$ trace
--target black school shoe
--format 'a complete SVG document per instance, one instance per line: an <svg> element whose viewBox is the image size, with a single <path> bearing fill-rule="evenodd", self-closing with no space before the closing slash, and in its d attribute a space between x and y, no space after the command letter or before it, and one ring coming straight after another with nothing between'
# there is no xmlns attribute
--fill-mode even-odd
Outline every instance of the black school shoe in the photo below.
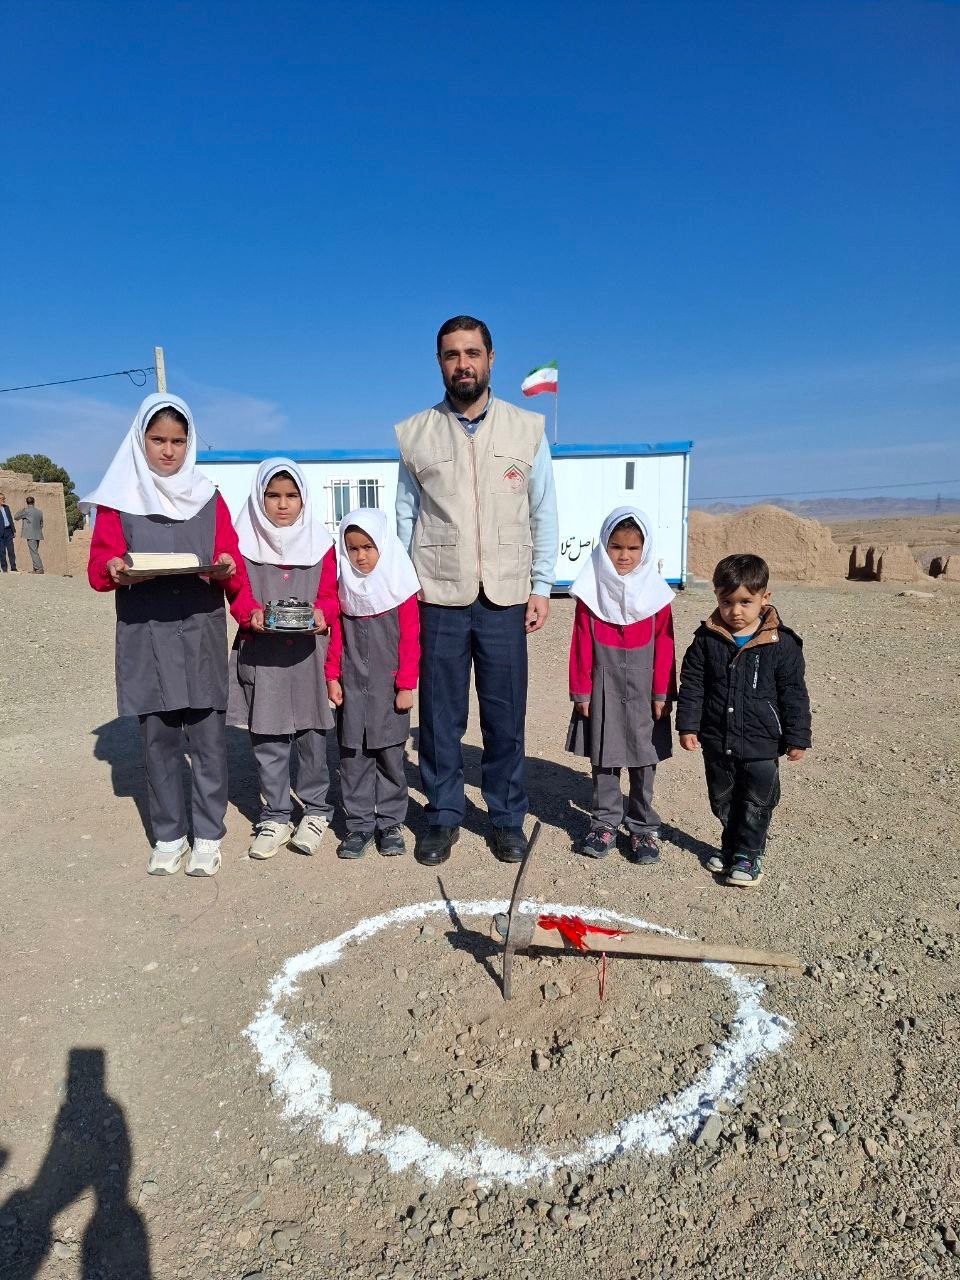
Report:
<svg viewBox="0 0 960 1280"><path fill-rule="evenodd" d="M631 833L629 839L630 861L642 866L655 865L660 861L660 847L656 837L649 833L639 834Z"/></svg>
<svg viewBox="0 0 960 1280"><path fill-rule="evenodd" d="M378 846L380 854L384 856L396 856L403 855L406 851L406 847L402 829L399 824L378 832Z"/></svg>
<svg viewBox="0 0 960 1280"><path fill-rule="evenodd" d="M527 851L527 842L522 827L495 827L491 831L490 846L497 860L504 863L521 863Z"/></svg>
<svg viewBox="0 0 960 1280"><path fill-rule="evenodd" d="M374 841L374 831L349 833L338 846L336 851L338 858L352 860L361 858L367 849Z"/></svg>
<svg viewBox="0 0 960 1280"><path fill-rule="evenodd" d="M420 864L426 866L437 866L448 860L453 845L459 838L459 827L431 826L417 837L414 854L415 860Z"/></svg>

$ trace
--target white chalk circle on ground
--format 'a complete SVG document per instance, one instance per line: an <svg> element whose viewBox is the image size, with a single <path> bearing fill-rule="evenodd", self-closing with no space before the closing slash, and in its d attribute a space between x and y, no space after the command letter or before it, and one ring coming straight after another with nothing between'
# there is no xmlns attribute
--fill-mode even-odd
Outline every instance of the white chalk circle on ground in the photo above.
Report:
<svg viewBox="0 0 960 1280"><path fill-rule="evenodd" d="M606 1161L623 1152L663 1155L680 1139L691 1138L719 1101L735 1102L742 1095L750 1068L788 1042L792 1024L785 1017L767 1012L760 1003L763 982L743 976L730 964L704 963L704 967L726 982L737 1005L728 1038L713 1048L709 1061L692 1082L645 1111L622 1118L611 1131L584 1136L578 1144L551 1150L535 1146L517 1151L497 1147L479 1135L471 1146L437 1144L408 1124L387 1128L369 1111L333 1097L330 1073L307 1054L302 1029L289 1026L278 1009L284 1000L298 993L301 975L336 964L350 943L363 943L384 929L406 926L430 916L490 916L509 909L507 901L432 901L407 905L361 921L342 934L290 958L268 987L268 998L244 1032L256 1051L260 1073L272 1077L271 1091L282 1103L284 1116L295 1128L312 1130L323 1143L342 1146L349 1154L378 1153L394 1171L415 1167L432 1182L446 1177L473 1178L482 1186L498 1181L516 1185L535 1179L548 1179L561 1168L581 1168ZM593 923L628 926L677 937L678 932L607 909L525 902L520 909L527 913L575 914Z"/></svg>

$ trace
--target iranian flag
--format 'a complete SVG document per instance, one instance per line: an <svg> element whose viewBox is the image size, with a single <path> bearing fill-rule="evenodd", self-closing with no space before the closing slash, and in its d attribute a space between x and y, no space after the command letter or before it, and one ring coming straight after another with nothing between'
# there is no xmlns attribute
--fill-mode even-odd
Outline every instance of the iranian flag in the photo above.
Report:
<svg viewBox="0 0 960 1280"><path fill-rule="evenodd" d="M532 396L547 392L557 393L558 387L558 363L554 361L536 368L529 373L522 383L521 390L525 396Z"/></svg>

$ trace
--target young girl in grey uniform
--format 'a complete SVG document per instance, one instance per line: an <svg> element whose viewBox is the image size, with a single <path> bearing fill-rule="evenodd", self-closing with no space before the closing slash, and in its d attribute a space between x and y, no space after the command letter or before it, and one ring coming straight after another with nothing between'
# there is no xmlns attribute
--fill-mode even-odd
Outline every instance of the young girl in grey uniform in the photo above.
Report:
<svg viewBox="0 0 960 1280"><path fill-rule="evenodd" d="M402 825L406 817L408 795L404 769L404 752L419 667L419 583L413 565L384 514L378 509L359 509L344 516L339 533L339 616L333 625L326 666L329 700L337 707L341 789L348 834L336 850L339 858L360 858L376 838L380 853L387 856L405 853Z"/></svg>
<svg viewBox="0 0 960 1280"><path fill-rule="evenodd" d="M570 694L574 707L566 749L591 758L593 791L591 827L578 851L597 858L606 856L614 846L621 821L628 827L630 859L644 866L659 861L659 818L653 807L653 786L657 763L672 754L668 703L677 696L671 600L674 594L657 571L649 518L637 508L619 507L609 514L601 528L599 541L570 590L577 600L570 654ZM627 767L630 787L625 811L620 786L620 771Z"/></svg>
<svg viewBox="0 0 960 1280"><path fill-rule="evenodd" d="M254 859L269 859L288 843L304 854L316 854L332 815L325 732L333 726L324 673L329 627L337 613L336 558L332 538L314 514L305 475L291 459L276 456L260 464L246 506L237 519L239 545L257 604L248 628L238 632L231 661L230 723L249 726L258 775L262 805L255 836L247 852ZM291 635L265 633L263 605L290 598L314 604L314 632ZM295 832L291 823L291 747L295 744L299 761L296 790L304 812Z"/></svg>
<svg viewBox="0 0 960 1280"><path fill-rule="evenodd" d="M168 875L177 872L187 854L187 875L212 876L219 870L227 797L225 726L227 699L227 643L224 592L239 623L246 622L255 608L228 509L211 482L195 468L196 438L189 407L175 395L148 395L98 488L79 504L83 510L98 509L89 554L88 578L95 591L116 591L116 677L119 715L138 715L144 746L149 810L155 843L148 864L149 874ZM162 576L130 583L123 557L127 552L193 552L204 565L219 565L220 575ZM180 775L185 738L191 761L191 803L194 837L192 850L187 838L187 817Z"/></svg>

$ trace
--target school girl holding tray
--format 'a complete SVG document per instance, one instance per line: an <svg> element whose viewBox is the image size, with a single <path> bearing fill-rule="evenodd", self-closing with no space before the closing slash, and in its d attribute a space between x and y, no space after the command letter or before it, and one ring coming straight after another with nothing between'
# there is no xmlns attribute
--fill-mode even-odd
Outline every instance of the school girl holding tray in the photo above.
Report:
<svg viewBox="0 0 960 1280"><path fill-rule="evenodd" d="M262 804L257 831L247 853L254 859L269 859L288 843L303 854L316 854L332 815L325 734L334 722L327 695L324 669L330 625L337 615L336 555L332 538L314 514L307 481L297 464L286 457L266 459L258 468L246 506L236 520L239 545L258 608L251 615L249 628L239 630L231 659L230 724L248 725L258 774ZM298 634L265 634L263 605L285 599L305 600L314 606L314 632ZM291 747L295 744L299 760L296 791L304 812L295 832L291 823Z"/></svg>
<svg viewBox="0 0 960 1280"><path fill-rule="evenodd" d="M338 712L341 793L346 816L347 835L336 850L339 858L358 859L376 841L382 856L405 853L402 825L406 818L408 794L404 770L404 748L410 729L410 710L420 668L418 578L409 558L382 510L363 508L345 515L339 529L339 615L333 624L326 665L327 691Z"/></svg>
<svg viewBox="0 0 960 1280"><path fill-rule="evenodd" d="M88 579L95 591L116 591L116 677L119 715L137 715L144 747L149 813L155 841L148 864L149 874L166 875L178 872L185 857L187 875L212 876L219 870L227 797L225 722L228 697L225 594L239 623L247 623L257 603L252 596L228 510L212 483L196 469L196 437L190 410L182 399L165 393L147 396L98 488L80 503L81 510L98 510L89 550ZM189 575L150 578L126 585L124 556L128 552L194 553L202 565L217 564L222 577ZM180 774L184 746L191 758L191 803L194 839L192 849L188 841L187 816Z"/></svg>
<svg viewBox="0 0 960 1280"><path fill-rule="evenodd" d="M578 850L598 859L615 847L617 829L624 820L629 836L630 859L645 866L659 861L659 818L652 804L656 765L672 754L669 703L676 695L675 660L671 603L673 592L657 571L650 521L640 509L621 506L610 513L602 524L598 543L570 589L577 600L569 662L569 688L574 707L566 749L591 758L593 791L591 827ZM629 790L625 812L620 785L621 768L628 769Z"/></svg>

